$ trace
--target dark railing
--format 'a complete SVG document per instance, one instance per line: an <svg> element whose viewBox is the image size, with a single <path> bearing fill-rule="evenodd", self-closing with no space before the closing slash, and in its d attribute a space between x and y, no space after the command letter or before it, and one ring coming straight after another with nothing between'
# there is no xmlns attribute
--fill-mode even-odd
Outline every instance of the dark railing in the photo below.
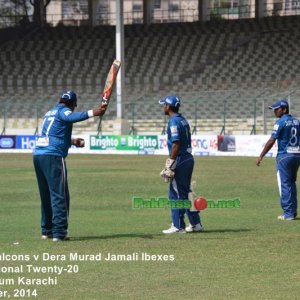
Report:
<svg viewBox="0 0 300 300"><path fill-rule="evenodd" d="M288 100L290 104L290 110L292 114L299 118L300 116L300 88L273 93L265 93L265 91L253 91L253 96L249 96L249 90L245 95L244 91L207 91L204 93L185 93L180 95L183 103L182 107L180 111L189 120L193 134L229 134L232 132L240 134L269 134L272 130L275 119L273 112L267 108L276 100L280 98L284 98ZM40 129L42 122L43 115L52 104L50 103L24 101L18 103L7 100L1 102L0 109L0 134L7 134L12 131L22 133L24 132L33 134L37 133ZM128 121L129 127L128 134L137 134L146 132L159 134L160 133L165 134L167 119L157 101L161 95L146 96L146 95L133 101L126 100L123 104L124 117ZM95 105L96 101L91 101L78 108L78 110L85 110ZM97 132L97 124L95 123L89 128L84 128L82 132ZM115 115L111 114L104 119L103 126L106 122L115 120Z"/></svg>

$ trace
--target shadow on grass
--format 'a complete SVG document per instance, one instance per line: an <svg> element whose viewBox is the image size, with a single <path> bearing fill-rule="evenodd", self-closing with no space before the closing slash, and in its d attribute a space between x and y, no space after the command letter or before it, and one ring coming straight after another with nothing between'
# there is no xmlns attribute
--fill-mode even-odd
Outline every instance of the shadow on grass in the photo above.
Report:
<svg viewBox="0 0 300 300"><path fill-rule="evenodd" d="M254 230L250 229L230 229L226 228L224 229L213 229L209 230L211 229L206 230L206 229L201 233L225 233L229 232L227 233L234 232L232 233L237 232L235 233L244 232L249 232Z"/></svg>
<svg viewBox="0 0 300 300"><path fill-rule="evenodd" d="M89 236L75 237L71 237L70 241L75 241L96 240L101 240L119 238L135 238L152 239L156 237L168 236L161 233L155 234L139 234L129 233L125 233L123 234L108 235L96 236ZM251 229L214 229L210 230L206 230L200 233L194 232L193 235L195 234L199 234L220 233L231 233L248 232L253 230ZM189 235L191 234L186 234Z"/></svg>
<svg viewBox="0 0 300 300"><path fill-rule="evenodd" d="M131 233L126 234L126 233L124 234L107 235L99 236L91 236L75 237L71 237L70 241L75 241L94 240L101 240L119 238L138 238L149 239L153 239L153 235L149 234L137 234Z"/></svg>

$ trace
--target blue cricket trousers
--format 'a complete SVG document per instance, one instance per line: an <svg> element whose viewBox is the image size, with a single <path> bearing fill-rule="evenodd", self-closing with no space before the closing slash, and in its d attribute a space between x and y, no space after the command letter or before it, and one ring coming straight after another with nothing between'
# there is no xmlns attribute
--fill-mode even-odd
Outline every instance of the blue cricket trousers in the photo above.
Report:
<svg viewBox="0 0 300 300"><path fill-rule="evenodd" d="M284 213L285 217L294 217L297 212L297 192L296 185L297 173L300 163L300 155L288 154L283 154L276 157L277 167L277 178L280 196L280 201L282 209Z"/></svg>
<svg viewBox="0 0 300 300"><path fill-rule="evenodd" d="M61 239L67 236L68 224L68 220L70 199L67 178L67 172L64 158L60 156L50 155L34 155L33 159L41 200L41 230L43 235L53 235L54 238L59 238Z"/></svg>
<svg viewBox="0 0 300 300"><path fill-rule="evenodd" d="M190 187L194 164L194 160L192 155L187 155L183 156L178 156L176 162L177 160L177 165L175 171L175 175L174 179L170 182L169 191L169 198L172 202L172 200L188 200L188 195L191 191ZM201 222L200 221L199 212L192 212L188 209L184 209L172 208L171 213L172 221L174 226L179 229L185 229L185 225L184 216L186 212L191 225L195 225Z"/></svg>

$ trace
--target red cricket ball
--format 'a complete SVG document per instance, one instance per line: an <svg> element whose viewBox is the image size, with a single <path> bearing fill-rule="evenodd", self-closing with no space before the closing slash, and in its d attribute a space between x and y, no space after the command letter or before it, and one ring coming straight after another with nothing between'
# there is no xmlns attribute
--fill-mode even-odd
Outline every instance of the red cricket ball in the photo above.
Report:
<svg viewBox="0 0 300 300"><path fill-rule="evenodd" d="M203 210L207 208L208 204L206 199L202 197L200 197L194 200L194 207L199 211Z"/></svg>

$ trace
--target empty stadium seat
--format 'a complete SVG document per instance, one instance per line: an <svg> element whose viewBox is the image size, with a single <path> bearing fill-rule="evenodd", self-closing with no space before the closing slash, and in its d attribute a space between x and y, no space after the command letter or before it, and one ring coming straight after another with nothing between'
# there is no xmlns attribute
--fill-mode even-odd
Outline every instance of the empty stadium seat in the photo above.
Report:
<svg viewBox="0 0 300 300"><path fill-rule="evenodd" d="M182 95L184 104L181 110L193 120L195 113L195 108L199 109L199 131L212 132L220 130L224 113L224 100L230 130L238 132L236 119L247 125L241 132L251 131L254 98L261 107L264 100L259 96L263 94L269 99L281 95L287 97L300 81L300 65L298 57L300 46L299 16L277 18L265 18L261 20L250 20L221 21L167 24L137 25L125 26L125 85L123 93L123 114L126 119L137 124L137 128L157 132L161 130L163 121L161 110L157 103L159 98L172 92ZM111 63L115 56L115 28L110 26L91 27L78 27L58 26L39 29L21 38L8 41L1 45L0 58L1 73L0 78L0 103L5 109L9 126L14 126L18 129L30 127L34 129L36 120L33 116L38 110L38 119L42 118L43 113L55 102L63 89L72 89L76 91L81 102L87 104L77 107L81 109L88 109L97 104ZM84 125L78 125L77 131L94 131L98 121L89 121ZM116 107L114 99L105 117L108 123L116 117ZM7 104L17 100L22 100L22 109ZM294 93L293 103L299 102L299 95ZM258 131L263 132L265 124L259 123ZM262 116L262 111L257 108L258 118ZM299 113L300 109L295 103L295 112ZM136 110L133 115L132 106ZM148 119L153 123L150 127ZM106 130L112 129L110 124Z"/></svg>

